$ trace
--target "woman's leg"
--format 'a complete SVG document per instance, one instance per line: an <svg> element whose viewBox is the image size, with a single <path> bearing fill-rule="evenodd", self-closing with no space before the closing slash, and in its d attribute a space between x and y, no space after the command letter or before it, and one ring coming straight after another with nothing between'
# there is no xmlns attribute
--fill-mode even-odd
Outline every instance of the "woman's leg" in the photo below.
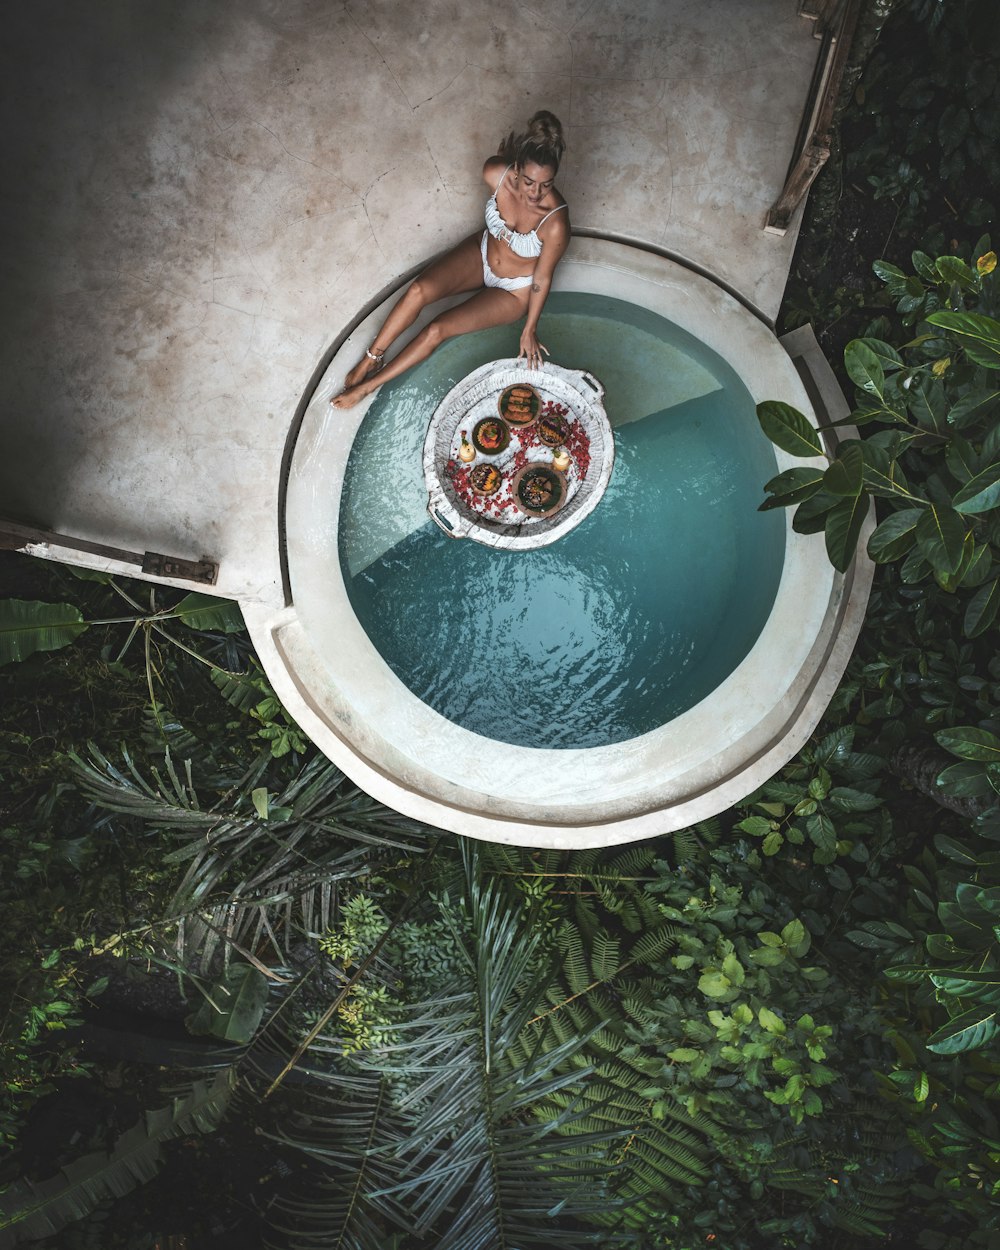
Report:
<svg viewBox="0 0 1000 1250"><path fill-rule="evenodd" d="M442 298L482 287L483 280L479 233L464 240L418 275L397 302L377 335L369 350L375 355L383 355L404 330L410 326L424 307ZM345 377L345 388L351 388L373 372L374 364L367 355Z"/></svg>
<svg viewBox="0 0 1000 1250"><path fill-rule="evenodd" d="M430 355L440 343L452 337L477 330L510 323L518 320L526 314L528 290L515 293L488 287L464 302L442 313L426 326L399 354L384 370L347 389L330 402L337 408L350 408L387 381L397 377Z"/></svg>

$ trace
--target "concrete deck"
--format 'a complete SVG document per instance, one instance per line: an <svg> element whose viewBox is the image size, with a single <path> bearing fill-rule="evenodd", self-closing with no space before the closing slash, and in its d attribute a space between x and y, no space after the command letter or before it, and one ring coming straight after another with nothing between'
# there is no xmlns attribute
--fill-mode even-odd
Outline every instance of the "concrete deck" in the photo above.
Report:
<svg viewBox="0 0 1000 1250"><path fill-rule="evenodd" d="M562 117L570 146L559 179L575 228L661 248L718 277L768 318L776 314L796 238L764 234L762 219L783 181L819 46L793 0L552 0L543 5L498 0L105 0L39 0L6 13L0 72L4 104L3 454L0 458L0 513L14 520L125 548L220 562L219 593L261 605L281 603L278 527L279 468L293 416L311 376L332 343L376 294L478 226L485 197L478 170L501 136L543 106Z"/></svg>

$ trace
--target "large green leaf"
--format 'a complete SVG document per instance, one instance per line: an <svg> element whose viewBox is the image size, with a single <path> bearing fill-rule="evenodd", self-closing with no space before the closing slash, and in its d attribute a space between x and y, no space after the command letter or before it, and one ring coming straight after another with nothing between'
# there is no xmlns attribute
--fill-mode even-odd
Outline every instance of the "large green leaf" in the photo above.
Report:
<svg viewBox="0 0 1000 1250"><path fill-rule="evenodd" d="M871 400L858 405L852 410L848 419L844 422L840 422L836 424L851 424L859 428L878 420L895 420L895 414L888 413L884 405L879 401Z"/></svg>
<svg viewBox="0 0 1000 1250"><path fill-rule="evenodd" d="M995 508L1000 501L1000 462L995 462L966 482L953 497L953 505L958 512L964 514L979 514Z"/></svg>
<svg viewBox="0 0 1000 1250"><path fill-rule="evenodd" d="M839 572L846 572L854 555L860 533L871 502L866 494L861 494L856 497L845 499L827 513L825 528L825 537L827 552L831 562Z"/></svg>
<svg viewBox="0 0 1000 1250"><path fill-rule="evenodd" d="M962 396L952 407L948 415L948 422L957 429L970 425L987 417L1000 400L1000 389L975 388Z"/></svg>
<svg viewBox="0 0 1000 1250"><path fill-rule="evenodd" d="M930 974L930 979L935 986L950 995L958 997L970 997L982 1002L996 1002L1000 997L1000 971L993 969L982 970L976 969L955 968L947 971L938 970Z"/></svg>
<svg viewBox="0 0 1000 1250"><path fill-rule="evenodd" d="M966 290L972 289L976 283L975 276L967 263L957 256L940 256L936 262L936 268L942 279L947 282L954 283ZM946 109L942 117L942 122L949 120L957 121L967 128L969 119L966 110L960 108Z"/></svg>
<svg viewBox="0 0 1000 1250"><path fill-rule="evenodd" d="M967 606L963 626L965 635L971 638L979 636L993 625L1000 607L1000 579L995 579L980 587Z"/></svg>
<svg viewBox="0 0 1000 1250"><path fill-rule="evenodd" d="M879 357L863 338L849 342L844 352L845 366L850 377L862 391L881 399L884 391L885 383L884 371Z"/></svg>
<svg viewBox="0 0 1000 1250"><path fill-rule="evenodd" d="M851 498L857 496L862 488L864 461L861 445L856 439L842 443L838 448L836 457L826 471L823 481L824 488L832 494Z"/></svg>
<svg viewBox="0 0 1000 1250"><path fill-rule="evenodd" d="M235 673L219 668L213 668L210 674L213 683L231 705L240 711L247 712L269 696L273 696L273 692L263 673L252 661L247 673Z"/></svg>
<svg viewBox="0 0 1000 1250"><path fill-rule="evenodd" d="M6 1230L3 1246L13 1246L20 1240L34 1241L57 1234L62 1228L90 1213L96 1206L107 1199L120 1197L155 1176L161 1164L161 1141L195 1132L211 1132L218 1124L229 1102L233 1086L232 1072L227 1068L210 1081L194 1081L187 1096L175 1098L170 1107L151 1112L121 1136L110 1152L100 1151L78 1158L50 1179L41 1182L19 1181L4 1192L0 1230Z"/></svg>
<svg viewBox="0 0 1000 1250"><path fill-rule="evenodd" d="M906 273L901 269L895 265L881 258L872 262L872 270L880 280L887 283L892 281L903 280L907 277Z"/></svg>
<svg viewBox="0 0 1000 1250"><path fill-rule="evenodd" d="M825 529L827 515L831 509L837 506L840 500L823 489L798 505L792 519L792 528L796 533L805 534L818 533Z"/></svg>
<svg viewBox="0 0 1000 1250"><path fill-rule="evenodd" d="M963 542L962 555L957 569L951 573L944 573L935 569L935 579L946 592L953 593L962 582L967 571L972 567L976 549L974 537L971 532L967 532Z"/></svg>
<svg viewBox="0 0 1000 1250"><path fill-rule="evenodd" d="M207 996L189 1022L188 1027L193 1034L205 1034L238 1044L247 1044L253 1036L262 1018L268 997L268 983L262 972L248 963L232 963L224 974L207 992Z"/></svg>
<svg viewBox="0 0 1000 1250"><path fill-rule="evenodd" d="M991 762L1000 762L1000 738L988 731L974 726L957 726L937 731L934 736L939 745L950 753L967 760Z"/></svg>
<svg viewBox="0 0 1000 1250"><path fill-rule="evenodd" d="M823 484L824 472L823 467L803 466L786 470L768 481L764 488L772 497L760 505L758 510L763 511L797 504L817 493Z"/></svg>
<svg viewBox="0 0 1000 1250"><path fill-rule="evenodd" d="M833 806L847 812L860 811L871 811L876 809L884 803L881 798L867 791L862 791L852 787L833 786L829 794L829 799Z"/></svg>
<svg viewBox="0 0 1000 1250"><path fill-rule="evenodd" d="M991 369L1000 369L1000 321L977 313L945 311L939 311L928 316L927 321L958 336L967 355L975 362Z"/></svg>
<svg viewBox="0 0 1000 1250"><path fill-rule="evenodd" d="M236 602L192 591L173 610L185 624L195 629L221 631L225 633L235 633L244 630L244 622L239 608Z"/></svg>
<svg viewBox="0 0 1000 1250"><path fill-rule="evenodd" d="M892 514L878 525L868 542L868 555L878 563L887 563L899 559L912 549L916 541L915 531L923 510L911 507Z"/></svg>
<svg viewBox="0 0 1000 1250"><path fill-rule="evenodd" d="M982 459L970 442L957 433L952 435L945 449L945 458L949 471L963 486L978 474L983 468Z"/></svg>
<svg viewBox="0 0 1000 1250"><path fill-rule="evenodd" d="M762 429L771 442L790 454L803 457L811 457L824 454L818 432L803 414L793 407L780 401L766 401L757 405L757 416Z"/></svg>
<svg viewBox="0 0 1000 1250"><path fill-rule="evenodd" d="M961 573L961 586L971 588L980 586L989 579L993 566L992 548L988 544L975 545L971 558Z"/></svg>
<svg viewBox="0 0 1000 1250"><path fill-rule="evenodd" d="M931 567L918 546L914 547L906 556L900 568L900 578L905 585L914 585L926 579L931 574Z"/></svg>
<svg viewBox="0 0 1000 1250"><path fill-rule="evenodd" d="M1000 1008L986 1004L978 1004L953 1018L929 1038L926 1044L928 1049L940 1054L955 1054L980 1048L992 1040L1000 1029L997 1019Z"/></svg>
<svg viewBox="0 0 1000 1250"><path fill-rule="evenodd" d="M79 610L71 605L9 599L0 600L0 666L25 659L35 652L57 650L67 645L88 628Z"/></svg>
<svg viewBox="0 0 1000 1250"><path fill-rule="evenodd" d="M963 519L953 509L932 503L924 512L916 527L917 546L935 571L947 574L956 572L962 560L967 526Z"/></svg>
<svg viewBox="0 0 1000 1250"><path fill-rule="evenodd" d="M995 863L1000 859L1000 855L995 852L973 850L964 844L943 834L936 834L934 838L934 848L944 857L967 867L983 866ZM945 784L943 778L955 770L974 770L977 778L985 781L984 771L980 765L970 762L963 762L946 768L936 781L945 792L970 797L990 790L987 782L986 791L980 791L967 784L971 779L971 771L965 773L964 778ZM954 955L954 943L947 947L948 956ZM928 950L932 955L930 938L928 938Z"/></svg>
<svg viewBox="0 0 1000 1250"><path fill-rule="evenodd" d="M935 265L934 258L919 250L911 252L911 262L916 273L925 281L934 284L938 283L938 275Z"/></svg>
<svg viewBox="0 0 1000 1250"><path fill-rule="evenodd" d="M896 348L886 341L876 338L867 336L855 342L863 342L876 358L885 372L891 372L905 367L904 362Z"/></svg>
<svg viewBox="0 0 1000 1250"><path fill-rule="evenodd" d="M831 819L822 811L808 817L806 823L808 832L810 837L820 851L835 853L837 838L836 830Z"/></svg>
<svg viewBox="0 0 1000 1250"><path fill-rule="evenodd" d="M879 444L877 437L868 439L860 444L863 461L863 486L873 494L884 497L913 497L897 458L900 440L896 439L891 451Z"/></svg>
<svg viewBox="0 0 1000 1250"><path fill-rule="evenodd" d="M761 1006L758 1011L758 1019L761 1026L767 1031L773 1034L780 1035L785 1035L787 1028L783 1020L772 1010L765 1006Z"/></svg>
<svg viewBox="0 0 1000 1250"><path fill-rule="evenodd" d="M925 379L911 387L907 393L907 407L919 425L924 429L934 433L940 433L945 429L949 412L949 406L944 384L938 378L929 381Z"/></svg>

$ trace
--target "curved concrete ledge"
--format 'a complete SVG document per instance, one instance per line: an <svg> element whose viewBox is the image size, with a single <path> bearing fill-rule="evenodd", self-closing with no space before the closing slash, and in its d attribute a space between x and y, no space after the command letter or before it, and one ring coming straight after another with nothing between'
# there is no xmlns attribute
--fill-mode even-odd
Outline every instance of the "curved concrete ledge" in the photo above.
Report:
<svg viewBox="0 0 1000 1250"><path fill-rule="evenodd" d="M317 745L366 791L398 811L447 830L492 840L550 848L614 844L664 833L718 813L756 787L796 753L814 729L843 672L861 624L873 570L865 559L846 578L835 575L825 556L822 536L797 536L787 520L785 563L773 610L755 646L735 671L706 699L658 730L613 746L572 750L517 747L482 738L446 720L413 696L381 659L353 614L340 571L336 517L346 462L365 408L336 414L326 402L386 314L384 305L362 321L337 353L306 409L290 464L285 514L291 605L279 613L244 604L247 623L265 669L286 707ZM719 287L675 263L613 242L576 239L557 273L557 288L610 295L652 309L697 337L735 369L755 400L779 397L812 414L807 392L790 358L765 325ZM803 463L777 452L779 469Z"/></svg>

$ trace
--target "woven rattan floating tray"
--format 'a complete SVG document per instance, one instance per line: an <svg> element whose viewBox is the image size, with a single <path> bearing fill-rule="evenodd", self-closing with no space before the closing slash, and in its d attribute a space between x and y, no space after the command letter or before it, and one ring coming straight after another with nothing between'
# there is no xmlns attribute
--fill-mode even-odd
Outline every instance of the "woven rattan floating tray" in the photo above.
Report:
<svg viewBox="0 0 1000 1250"><path fill-rule="evenodd" d="M614 437L603 405L604 387L591 374L550 364L535 370L514 359L489 362L463 378L445 397L431 418L425 440L423 462L430 517L450 537L470 539L502 550L531 549L549 545L581 522L597 505L607 488L614 462ZM567 429L566 447L571 464L559 474L565 493L551 515L529 515L518 507L510 486L524 476L525 466L537 463L552 466L554 451L537 437L536 423L522 429L511 425L509 444L499 454L487 455L477 451L475 459L466 465L458 456L463 434L470 439L474 428L485 418L498 416L498 400L508 387L530 385L540 397L540 412L560 412ZM494 496L478 497L468 486L468 476L478 464L493 464L503 476L503 486Z"/></svg>

